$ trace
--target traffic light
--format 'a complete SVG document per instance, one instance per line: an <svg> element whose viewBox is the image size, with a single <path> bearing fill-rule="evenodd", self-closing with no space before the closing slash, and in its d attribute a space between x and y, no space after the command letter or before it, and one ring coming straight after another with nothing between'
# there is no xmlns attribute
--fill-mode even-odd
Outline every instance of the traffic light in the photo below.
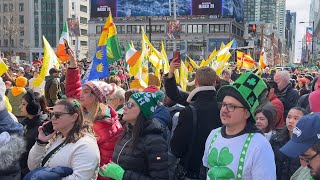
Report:
<svg viewBox="0 0 320 180"><path fill-rule="evenodd" d="M257 26L256 24L249 24L248 29L248 33L250 34L251 33L256 34Z"/></svg>

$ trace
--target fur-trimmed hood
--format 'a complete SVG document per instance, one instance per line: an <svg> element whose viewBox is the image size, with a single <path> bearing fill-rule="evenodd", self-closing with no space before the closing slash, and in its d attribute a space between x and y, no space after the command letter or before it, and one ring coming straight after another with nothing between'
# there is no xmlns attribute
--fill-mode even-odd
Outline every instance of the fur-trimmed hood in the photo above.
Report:
<svg viewBox="0 0 320 180"><path fill-rule="evenodd" d="M187 102L190 103L194 102L194 97L198 92L205 91L216 91L215 87L213 86L201 86L196 88L189 94L189 95L187 99Z"/></svg>
<svg viewBox="0 0 320 180"><path fill-rule="evenodd" d="M0 171L5 171L12 167L15 163L19 162L20 156L21 158L22 153L24 153L26 148L25 146L25 142L22 137L15 135L11 135L10 137L9 133L5 132L4 132L0 134L0 159Z"/></svg>

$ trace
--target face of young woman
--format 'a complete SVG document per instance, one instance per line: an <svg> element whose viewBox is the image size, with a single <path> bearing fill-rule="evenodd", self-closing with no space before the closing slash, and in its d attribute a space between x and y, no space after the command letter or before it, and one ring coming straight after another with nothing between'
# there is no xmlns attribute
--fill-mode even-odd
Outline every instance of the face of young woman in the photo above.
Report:
<svg viewBox="0 0 320 180"><path fill-rule="evenodd" d="M256 126L265 133L266 129L268 126L268 120L262 112L258 113L256 115Z"/></svg>
<svg viewBox="0 0 320 180"><path fill-rule="evenodd" d="M29 114L27 112L26 108L27 104L28 104L24 98L23 98L20 106L19 106L21 113L22 116L28 116Z"/></svg>
<svg viewBox="0 0 320 180"><path fill-rule="evenodd" d="M288 113L286 120L286 125L289 131L292 132L293 132L294 127L295 128L297 123L301 118L304 115L303 112L300 111L295 109L291 109Z"/></svg>
<svg viewBox="0 0 320 180"><path fill-rule="evenodd" d="M130 98L124 105L123 109L124 109L123 117L122 119L127 122L133 125L134 125L137 120L137 118L140 112L140 109L136 102L132 99Z"/></svg>
<svg viewBox="0 0 320 180"><path fill-rule="evenodd" d="M96 97L92 92L90 88L86 85L84 86L83 86L80 96L80 102L83 107L87 108L91 106L92 106L95 101Z"/></svg>

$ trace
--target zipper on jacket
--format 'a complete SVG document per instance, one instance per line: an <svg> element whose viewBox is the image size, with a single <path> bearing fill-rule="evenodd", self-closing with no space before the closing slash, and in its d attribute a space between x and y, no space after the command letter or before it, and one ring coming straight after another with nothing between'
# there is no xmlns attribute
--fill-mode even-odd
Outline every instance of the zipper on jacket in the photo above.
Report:
<svg viewBox="0 0 320 180"><path fill-rule="evenodd" d="M127 140L121 149L118 155L116 164L120 164L119 163L118 161L121 154L127 143L130 142L133 136L132 134L131 137L128 141Z"/></svg>

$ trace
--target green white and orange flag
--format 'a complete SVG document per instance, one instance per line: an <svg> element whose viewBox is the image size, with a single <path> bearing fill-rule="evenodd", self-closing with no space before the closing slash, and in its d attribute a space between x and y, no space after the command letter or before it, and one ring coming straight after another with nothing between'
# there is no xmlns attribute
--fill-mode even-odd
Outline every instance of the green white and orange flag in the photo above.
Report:
<svg viewBox="0 0 320 180"><path fill-rule="evenodd" d="M107 49L108 63L110 64L116 61L122 57L122 53L121 48L117 34L117 30L115 24L114 24L111 12L110 11L107 21Z"/></svg>
<svg viewBox="0 0 320 180"><path fill-rule="evenodd" d="M128 42L126 49L126 60L127 64L131 67L134 66L140 57L141 56L141 52L140 52L133 47Z"/></svg>
<svg viewBox="0 0 320 180"><path fill-rule="evenodd" d="M57 49L56 54L59 58L61 62L66 62L68 59L68 55L65 50L66 48L64 42L63 38L64 40L65 38L68 42L68 44L70 44L69 41L69 35L68 26L67 22L65 22L63 30L60 37L59 43Z"/></svg>
<svg viewBox="0 0 320 180"><path fill-rule="evenodd" d="M33 81L33 85L37 87L44 81L46 75L47 76L49 74L49 70L54 67L55 68L59 68L59 60L51 46L45 37L43 36L44 54L42 66L39 76Z"/></svg>

